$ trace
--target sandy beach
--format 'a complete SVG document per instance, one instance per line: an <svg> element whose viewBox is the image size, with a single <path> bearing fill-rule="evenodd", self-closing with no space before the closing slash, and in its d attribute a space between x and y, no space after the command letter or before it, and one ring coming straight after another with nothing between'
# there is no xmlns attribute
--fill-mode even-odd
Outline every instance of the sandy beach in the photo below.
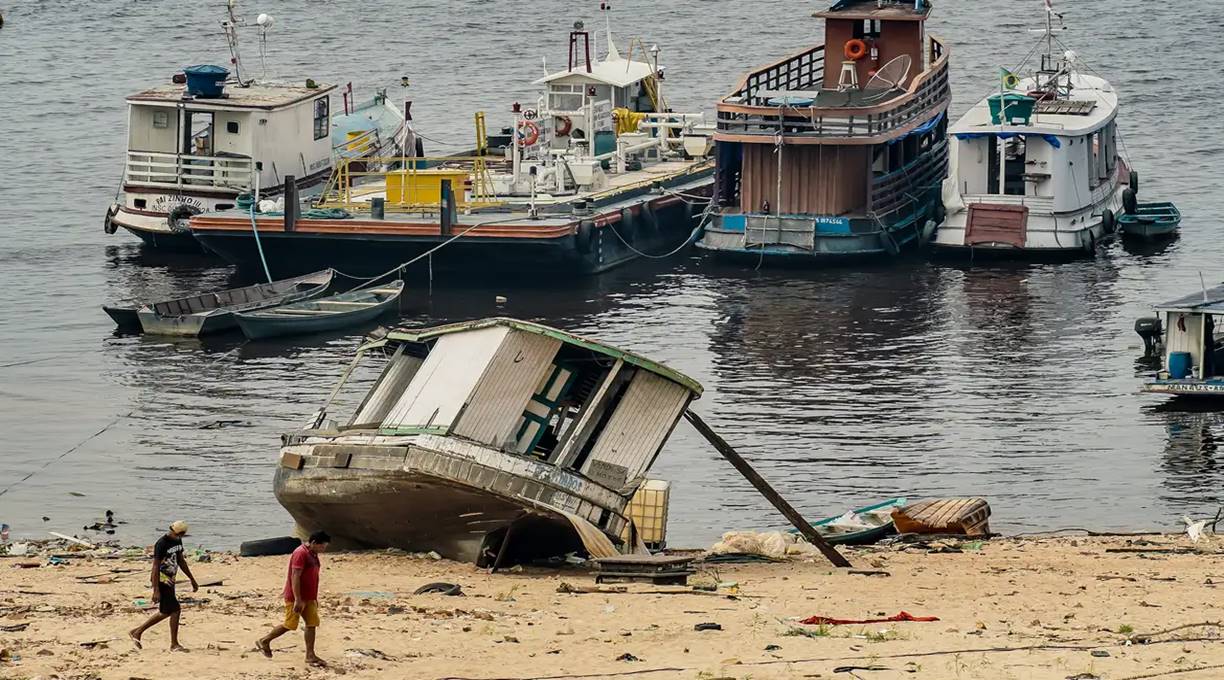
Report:
<svg viewBox="0 0 1224 680"><path fill-rule="evenodd" d="M182 639L190 653L170 653L165 622L146 633L144 650L136 650L125 634L148 614L135 605L148 595L148 562L140 558L70 558L67 565L47 566L47 558L0 558L0 678L214 678L511 678L637 677L656 678L981 678L1115 680L1159 677L1224 678L1224 644L1216 625L1191 626L1221 619L1214 597L1224 575L1217 541L1192 544L1183 536L1037 538L845 550L861 575L813 562L700 566L689 584L723 584L716 593L632 583L621 592L561 592L597 588L589 570L529 568L491 575L466 564L389 553L325 554L319 652L332 666L322 671L305 667L300 632L277 640L273 661L253 652L253 641L279 618L286 557L243 558L216 552L193 568L204 587L184 604ZM883 619L902 612L939 621L807 626L797 620L817 615L837 619ZM413 593L418 587L437 580L460 584L464 597ZM722 630L695 630L701 623L717 623ZM180 598L191 596L189 585L180 584Z"/></svg>

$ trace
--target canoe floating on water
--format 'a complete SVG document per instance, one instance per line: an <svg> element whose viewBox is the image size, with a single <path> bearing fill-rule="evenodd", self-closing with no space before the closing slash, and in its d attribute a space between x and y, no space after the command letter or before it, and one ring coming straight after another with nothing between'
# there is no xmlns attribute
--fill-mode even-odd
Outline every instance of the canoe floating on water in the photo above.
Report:
<svg viewBox="0 0 1224 680"><path fill-rule="evenodd" d="M906 505L907 498L895 498L884 502L849 511L842 515L823 519L813 523L813 526L827 542L833 545L862 545L874 543L894 532L893 510Z"/></svg>
<svg viewBox="0 0 1224 680"><path fill-rule="evenodd" d="M395 308L403 289L403 281L394 281L389 284L374 288L362 289L321 298L287 304L255 311L235 314L235 320L248 339L259 339L281 336L307 334L341 329L371 321Z"/></svg>
<svg viewBox="0 0 1224 680"><path fill-rule="evenodd" d="M143 332L147 334L192 337L228 330L235 327L234 313L270 307L320 296L326 293L332 283L334 271L329 269L294 278L143 305L136 309L121 307L103 307L122 330L134 311Z"/></svg>
<svg viewBox="0 0 1224 680"><path fill-rule="evenodd" d="M1123 213L1117 217L1119 227L1124 235L1150 239L1171 235L1176 231L1180 223L1181 217L1180 212L1173 203L1155 203L1139 204L1134 213Z"/></svg>
<svg viewBox="0 0 1224 680"><path fill-rule="evenodd" d="M991 513L988 503L983 498L951 498L926 500L918 502L893 510L892 517L897 533L942 534L957 534L971 536L981 536L989 534L988 519Z"/></svg>

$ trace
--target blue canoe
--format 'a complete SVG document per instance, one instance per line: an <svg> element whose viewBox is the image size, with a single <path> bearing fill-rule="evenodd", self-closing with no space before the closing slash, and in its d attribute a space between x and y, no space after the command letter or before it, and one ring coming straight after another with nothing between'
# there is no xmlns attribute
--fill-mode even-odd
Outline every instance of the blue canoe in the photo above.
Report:
<svg viewBox="0 0 1224 680"><path fill-rule="evenodd" d="M395 281L389 284L375 288L361 289L318 299L293 303L235 315L236 322L247 338L253 340L281 336L309 334L342 329L362 324L373 320L395 308L403 289L403 281Z"/></svg>
<svg viewBox="0 0 1224 680"><path fill-rule="evenodd" d="M877 542L895 531L891 513L893 509L905 506L908 502L906 498L894 498L883 502L853 510L846 514L825 518L811 524L830 545L863 545ZM852 515L854 522L841 526L837 522L848 515Z"/></svg>
<svg viewBox="0 0 1224 680"><path fill-rule="evenodd" d="M1180 224L1181 216L1174 203L1150 203L1138 205L1135 213L1124 213L1116 217L1120 230L1126 236L1151 239L1173 234Z"/></svg>

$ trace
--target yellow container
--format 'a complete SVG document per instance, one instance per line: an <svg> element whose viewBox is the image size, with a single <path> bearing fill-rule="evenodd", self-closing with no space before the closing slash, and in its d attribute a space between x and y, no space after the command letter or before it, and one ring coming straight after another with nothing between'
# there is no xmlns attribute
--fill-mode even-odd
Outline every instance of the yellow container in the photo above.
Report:
<svg viewBox="0 0 1224 680"><path fill-rule="evenodd" d="M666 547L666 530L670 492L670 482L662 480L646 480L631 499L625 511L626 516L632 519L643 542L652 549L658 550ZM628 527L621 539L628 540Z"/></svg>
<svg viewBox="0 0 1224 680"><path fill-rule="evenodd" d="M386 189L386 200L389 205L425 205L436 206L441 204L441 184L443 180L450 180L457 206L465 205L467 201L465 186L469 176L466 170L440 169L408 169L386 173L385 179Z"/></svg>

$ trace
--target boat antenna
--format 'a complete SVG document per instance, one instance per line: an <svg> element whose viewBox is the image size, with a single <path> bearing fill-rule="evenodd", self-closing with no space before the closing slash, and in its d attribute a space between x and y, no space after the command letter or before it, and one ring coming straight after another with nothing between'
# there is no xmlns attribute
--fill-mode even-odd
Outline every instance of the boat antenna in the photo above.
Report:
<svg viewBox="0 0 1224 680"><path fill-rule="evenodd" d="M1207 289L1203 275L1201 269L1198 273L1199 275L1202 292L1203 300L1204 303L1208 303L1209 299Z"/></svg>
<svg viewBox="0 0 1224 680"><path fill-rule="evenodd" d="M274 22L273 17L265 13L260 13L255 21L260 30L260 54L262 74L265 79L267 78L266 58L267 50L267 34Z"/></svg>
<svg viewBox="0 0 1224 680"><path fill-rule="evenodd" d="M238 27L245 24L244 20L237 17L236 12L237 0L227 0L227 7L228 19L222 23L231 56L230 61L234 68L235 77L239 86L244 87L249 84L243 81L241 59L238 43Z"/></svg>

